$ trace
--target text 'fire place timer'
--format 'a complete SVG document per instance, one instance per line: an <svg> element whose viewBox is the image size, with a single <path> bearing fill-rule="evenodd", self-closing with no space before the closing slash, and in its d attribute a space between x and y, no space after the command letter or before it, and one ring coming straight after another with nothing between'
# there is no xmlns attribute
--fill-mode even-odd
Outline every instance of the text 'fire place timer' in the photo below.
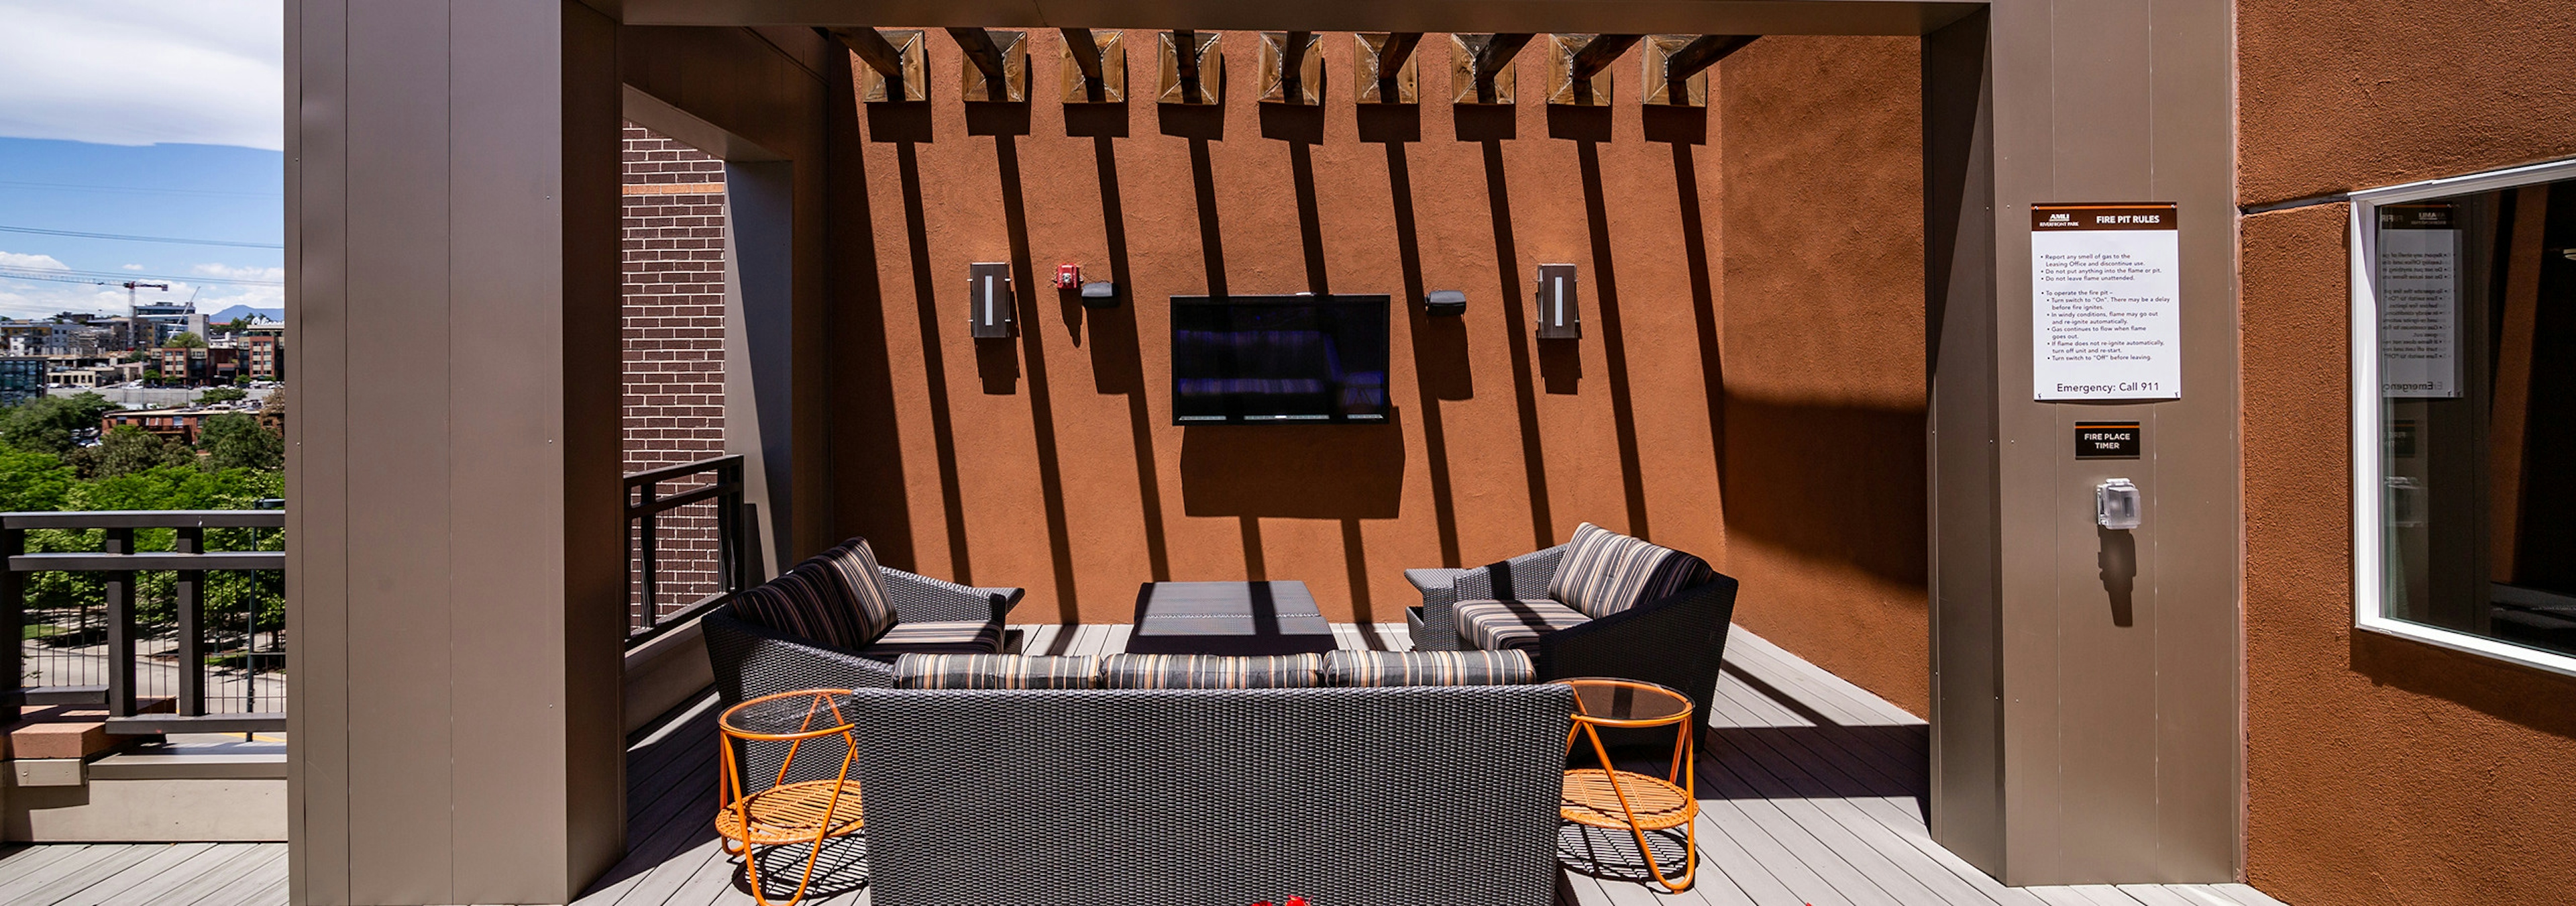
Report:
<svg viewBox="0 0 2576 906"><path fill-rule="evenodd" d="M1015 307L1009 263L992 262L970 264L970 336L974 338L1007 338L1014 335Z"/></svg>
<svg viewBox="0 0 2576 906"><path fill-rule="evenodd" d="M1539 267L1536 294L1538 313L1537 337L1541 339L1575 339L1581 336L1579 311L1577 304L1577 270L1574 264L1543 264Z"/></svg>

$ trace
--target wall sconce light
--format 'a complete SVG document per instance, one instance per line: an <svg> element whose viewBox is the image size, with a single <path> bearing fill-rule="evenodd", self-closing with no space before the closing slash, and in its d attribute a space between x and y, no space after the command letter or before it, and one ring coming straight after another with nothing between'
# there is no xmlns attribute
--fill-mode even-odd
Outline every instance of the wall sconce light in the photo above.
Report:
<svg viewBox="0 0 2576 906"><path fill-rule="evenodd" d="M1015 319L1015 301L1009 263L992 262L970 264L970 337L975 338L1007 338L1014 335Z"/></svg>
<svg viewBox="0 0 2576 906"><path fill-rule="evenodd" d="M1319 34L1303 31L1286 32L1261 32L1263 43L1260 56L1260 101L1298 105L1320 105L1322 100L1323 65Z"/></svg>
<svg viewBox="0 0 2576 906"><path fill-rule="evenodd" d="M1612 82L1607 66L1641 39L1642 35L1602 35L1552 34L1548 63L1548 104L1587 106L1602 106L1610 104L1612 99Z"/></svg>
<svg viewBox="0 0 2576 906"><path fill-rule="evenodd" d="M1427 316L1442 317L1453 317L1463 315L1468 301L1464 292L1453 290L1437 290L1429 292L1425 301L1425 312Z"/></svg>
<svg viewBox="0 0 2576 906"><path fill-rule="evenodd" d="M1026 31L950 28L950 32L964 52L961 99L968 102L992 102L1023 103L1028 100L1028 68Z"/></svg>
<svg viewBox="0 0 2576 906"><path fill-rule="evenodd" d="M1159 81L1158 102L1171 104L1212 105L1221 103L1224 70L1221 33L1177 30L1158 34Z"/></svg>
<svg viewBox="0 0 2576 906"><path fill-rule="evenodd" d="M1107 281L1085 282L1078 291L1082 306L1086 308L1113 308L1118 306L1114 283Z"/></svg>
<svg viewBox="0 0 2576 906"><path fill-rule="evenodd" d="M1453 104L1512 104L1514 100L1515 70L1511 63L1515 56L1534 36L1524 33L1499 34L1451 34L1451 73Z"/></svg>
<svg viewBox="0 0 2576 906"><path fill-rule="evenodd" d="M1575 339L1581 336L1580 320L1577 302L1577 270L1574 264L1542 264L1538 270L1538 284L1535 296L1538 304L1539 325L1536 336L1541 339Z"/></svg>
<svg viewBox="0 0 2576 906"><path fill-rule="evenodd" d="M921 30L880 30L872 28L832 28L829 32L866 64L859 71L859 99L869 103L898 102L918 102L926 100L926 47Z"/></svg>
<svg viewBox="0 0 2576 906"><path fill-rule="evenodd" d="M1060 30L1064 39L1059 68L1062 103L1124 103L1127 71L1122 32L1067 28Z"/></svg>
<svg viewBox="0 0 2576 906"><path fill-rule="evenodd" d="M1419 99L1415 54L1421 33L1400 32L1396 33L1358 33L1355 64L1356 102L1363 103L1415 104Z"/></svg>

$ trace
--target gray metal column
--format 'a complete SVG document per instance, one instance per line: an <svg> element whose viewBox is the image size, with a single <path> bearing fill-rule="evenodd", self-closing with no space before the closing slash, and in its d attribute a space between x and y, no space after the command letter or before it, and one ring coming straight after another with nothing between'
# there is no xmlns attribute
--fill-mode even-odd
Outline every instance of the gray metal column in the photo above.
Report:
<svg viewBox="0 0 2576 906"><path fill-rule="evenodd" d="M1994 0L1988 14L1934 32L1925 43L1928 201L1932 233L1935 724L1935 838L2011 884L2226 881L2239 872L2241 794L2238 395L2233 189L2232 18L2227 0ZM2182 398L2168 402L2070 404L2033 402L2030 206L2038 202L2166 201L2180 203ZM2145 429L2139 460L2073 460L2076 421L2133 418ZM2092 488L2109 477L2132 478L2146 494L2146 524L2124 536L2094 527ZM1977 185L1991 184L1991 207L1978 204Z"/></svg>
<svg viewBox="0 0 2576 906"><path fill-rule="evenodd" d="M290 701L292 898L297 903L566 902L621 853L623 804L619 674L624 619L619 426L619 123L613 23L582 4L487 0L299 0L288 7L288 217L293 418L289 423L289 600L296 668Z"/></svg>

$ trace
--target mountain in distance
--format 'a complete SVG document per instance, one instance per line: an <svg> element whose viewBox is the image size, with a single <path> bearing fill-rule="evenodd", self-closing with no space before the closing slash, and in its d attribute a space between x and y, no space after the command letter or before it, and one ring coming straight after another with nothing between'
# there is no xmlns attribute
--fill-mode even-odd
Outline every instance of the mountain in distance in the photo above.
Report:
<svg viewBox="0 0 2576 906"><path fill-rule="evenodd" d="M206 316L209 323L227 323L245 316L252 316L278 322L283 322L283 308L259 308L237 304Z"/></svg>

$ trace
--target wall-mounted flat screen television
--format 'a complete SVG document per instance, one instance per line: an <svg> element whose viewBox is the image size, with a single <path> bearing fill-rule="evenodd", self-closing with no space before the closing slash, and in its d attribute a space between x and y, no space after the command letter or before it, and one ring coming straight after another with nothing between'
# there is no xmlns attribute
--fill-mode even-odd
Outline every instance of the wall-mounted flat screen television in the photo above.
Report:
<svg viewBox="0 0 2576 906"><path fill-rule="evenodd" d="M1382 423L1388 421L1389 295L1284 295L1280 296L1173 296L1171 302L1175 424Z"/></svg>

